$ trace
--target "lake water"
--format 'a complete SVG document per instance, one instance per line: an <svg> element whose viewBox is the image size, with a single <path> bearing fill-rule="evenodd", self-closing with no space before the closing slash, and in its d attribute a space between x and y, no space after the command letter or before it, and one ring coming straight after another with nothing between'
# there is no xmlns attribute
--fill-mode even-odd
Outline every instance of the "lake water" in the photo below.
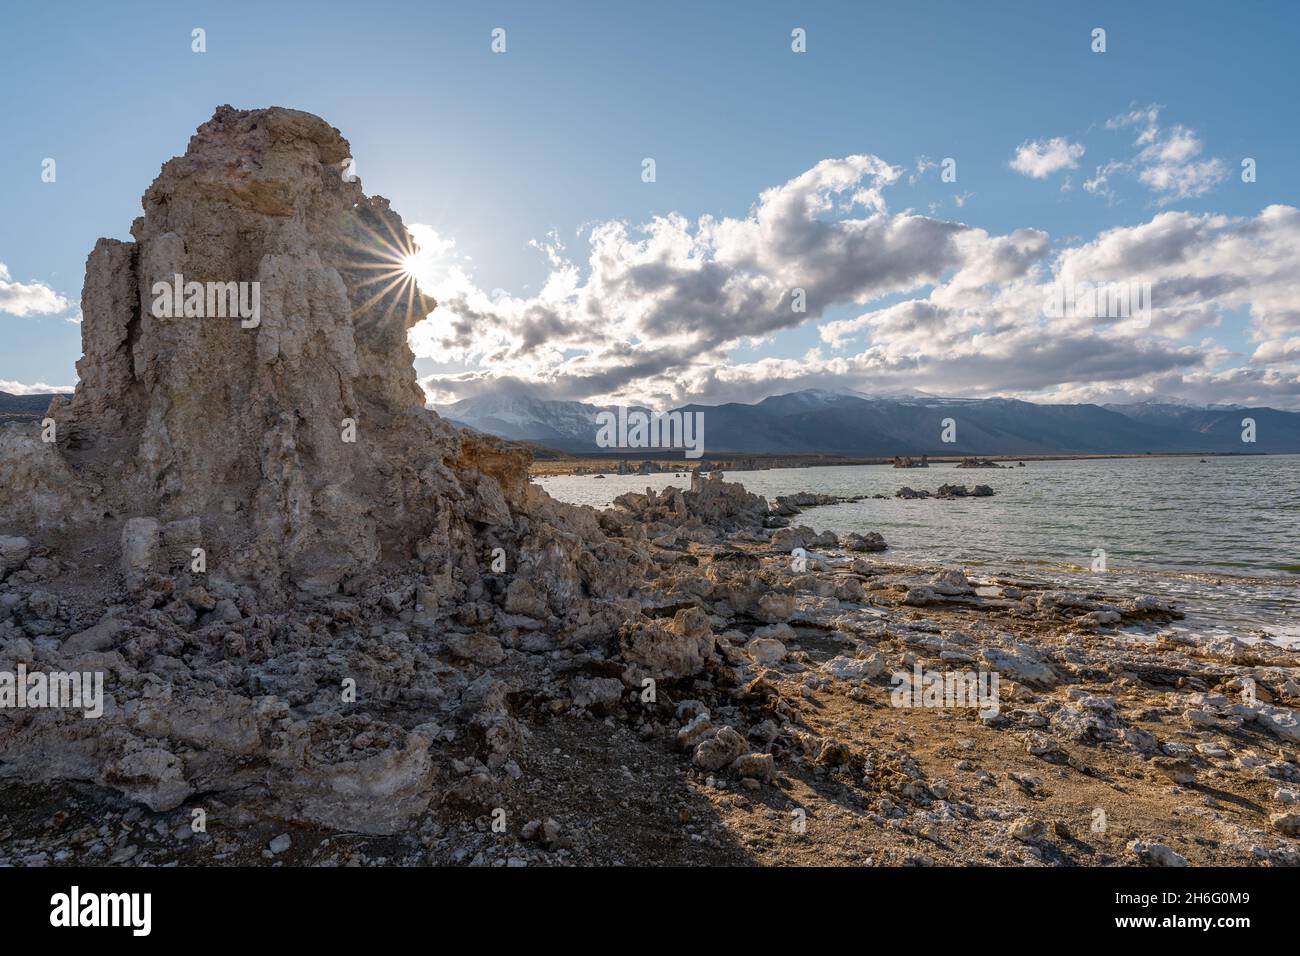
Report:
<svg viewBox="0 0 1300 956"><path fill-rule="evenodd" d="M976 575L999 571L1048 579L1065 586L1123 594L1147 593L1175 598L1188 617L1180 627L1202 634L1225 633L1286 643L1300 643L1300 456L1029 461L1023 468L959 469L948 463L910 471L880 465L823 467L728 473L726 477L767 498L804 491L844 496L881 493L891 497L810 509L792 521L835 533L881 531L890 547L881 558L961 567ZM688 479L663 474L642 476L560 476L535 480L559 500L605 507L622 492L688 485ZM901 500L891 496L903 485L932 492L944 483L992 486L994 498ZM1091 572L1095 549L1106 551L1106 573Z"/></svg>

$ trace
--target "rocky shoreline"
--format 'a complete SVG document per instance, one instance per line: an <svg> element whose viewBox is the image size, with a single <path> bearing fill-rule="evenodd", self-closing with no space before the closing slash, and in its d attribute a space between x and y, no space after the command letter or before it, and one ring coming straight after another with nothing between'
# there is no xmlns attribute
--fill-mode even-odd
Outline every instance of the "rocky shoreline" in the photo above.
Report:
<svg viewBox="0 0 1300 956"><path fill-rule="evenodd" d="M593 517L601 532L636 556L645 580L620 623L569 631L526 591L506 587L493 602L463 604L451 620L431 619L418 583L401 574L275 611L260 606L252 590L153 570L149 584L133 592L121 581L104 606L87 601L90 568L14 538L5 539L0 605L4 667L105 668L115 700L102 720L7 714L2 736L6 773L0 863L227 862L518 864L697 862L936 864L1292 864L1299 863L1298 656L1270 646L1159 635L1159 624L1180 616L1167 602L1058 591L1039 582L997 575L972 581L959 570L896 565L808 528L775 527L766 501L718 477L656 494L628 495ZM984 669L999 674L999 707L895 706L896 674L910 675ZM149 743L91 773L102 738L132 732ZM21 827L38 779L57 785L59 810ZM325 700L343 673L362 676L355 708ZM192 833L193 810L204 809L209 831ZM620 818L619 826L593 826L592 812ZM78 811L110 823L77 826ZM663 843L646 854L647 831Z"/></svg>
<svg viewBox="0 0 1300 956"><path fill-rule="evenodd" d="M577 476L595 478L622 475L707 473L714 469L729 473L783 469L869 465L902 468L927 468L934 464L951 464L961 468L986 468L1003 469L1025 467L1025 462L1182 458L1207 459L1205 454L1176 452L1156 454L1121 453L1109 454L1036 454L971 457L967 456L871 457L846 457L827 454L752 456L711 455L701 460L624 458L611 459L592 456L570 457L546 448L546 458L539 455L530 467L530 474L535 477ZM1228 453L1210 453L1209 457L1235 457Z"/></svg>

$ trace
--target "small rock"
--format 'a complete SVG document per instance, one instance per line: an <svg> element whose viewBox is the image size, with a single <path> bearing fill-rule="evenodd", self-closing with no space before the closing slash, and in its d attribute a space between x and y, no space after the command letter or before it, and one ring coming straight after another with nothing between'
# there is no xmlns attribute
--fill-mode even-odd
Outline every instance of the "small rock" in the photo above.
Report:
<svg viewBox="0 0 1300 956"><path fill-rule="evenodd" d="M1183 867L1188 865L1188 860L1164 844L1134 840L1127 845L1127 849L1135 855L1145 865L1157 867Z"/></svg>
<svg viewBox="0 0 1300 956"><path fill-rule="evenodd" d="M1153 767L1176 784L1182 786L1193 785L1196 781L1196 772L1194 768L1188 761L1169 757L1157 757L1152 759L1151 763Z"/></svg>
<svg viewBox="0 0 1300 956"><path fill-rule="evenodd" d="M754 661L761 664L771 665L779 663L785 658L787 652L784 644L777 640L769 638L755 638L746 645L745 650Z"/></svg>
<svg viewBox="0 0 1300 956"><path fill-rule="evenodd" d="M774 759L771 754L751 753L739 757L733 762L730 769L739 777L757 780L769 784L775 777L775 766Z"/></svg>
<svg viewBox="0 0 1300 956"><path fill-rule="evenodd" d="M703 740L712 733L714 729L707 710L692 718L689 722L679 729L676 735L676 746L682 750L692 750Z"/></svg>
<svg viewBox="0 0 1300 956"><path fill-rule="evenodd" d="M1047 834L1047 827L1044 822L1027 816L1019 817L1009 825L1007 833L1010 837L1021 842L1031 843L1043 840Z"/></svg>
<svg viewBox="0 0 1300 956"><path fill-rule="evenodd" d="M715 771L730 764L747 751L745 739L731 727L723 726L715 735L700 742L695 751L693 759L696 766L707 771Z"/></svg>
<svg viewBox="0 0 1300 956"><path fill-rule="evenodd" d="M0 536L0 580L3 580L6 575L21 568L28 559L31 551L31 543L27 538L15 536Z"/></svg>
<svg viewBox="0 0 1300 956"><path fill-rule="evenodd" d="M884 658L878 653L874 653L869 657L857 659L839 656L825 662L819 669L823 673L838 679L850 681L860 681L874 679L884 671Z"/></svg>
<svg viewBox="0 0 1300 956"><path fill-rule="evenodd" d="M1284 835L1293 837L1300 836L1300 814L1293 813L1277 814L1270 817L1270 823L1273 828Z"/></svg>

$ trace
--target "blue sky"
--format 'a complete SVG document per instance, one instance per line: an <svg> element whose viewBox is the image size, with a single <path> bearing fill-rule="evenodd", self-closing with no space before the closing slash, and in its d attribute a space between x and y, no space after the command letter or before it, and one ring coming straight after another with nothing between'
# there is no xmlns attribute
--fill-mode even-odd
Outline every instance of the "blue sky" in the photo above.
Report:
<svg viewBox="0 0 1300 956"><path fill-rule="evenodd" d="M445 303L417 338L418 367L432 396L444 401L516 384L559 398L748 399L810 385L1089 400L1159 397L1297 405L1300 323L1293 297L1295 218L1264 209L1296 207L1300 152L1294 62L1300 17L1294 4L1148 3L518 3L19 3L0 11L0 67L5 113L0 226L0 383L74 385L81 331L73 321L86 256L99 236L126 238L144 189L216 106L290 106L320 114L347 136L366 192L388 196L407 222L456 245L429 268ZM1082 321L1030 330L1021 308L1067 260L1097 280L1150 279L1159 317L1148 329ZM794 245L847 276L861 263L837 244L873 216L872 260L899 259L890 279L820 277L806 319L754 315L755 307L808 265ZM832 227L774 234L756 210L765 191L793 183L825 161L869 155L898 172L858 163L848 185L834 174L791 188L824 200L808 218ZM621 276L644 284L650 259L671 261L676 273L633 300L591 277L592 230L623 222ZM688 264L703 258L749 291L710 310L681 306L716 294ZM522 325L542 307L561 330L544 354L519 350ZM928 222L959 224L960 248L925 262ZM754 227L729 248L701 239L700 216ZM657 244L637 227L675 213L685 224ZM844 205L857 188L879 190L879 206ZM737 245L771 240L757 266ZM475 327L446 331L459 302ZM807 30L807 53L791 51L791 29ZM957 182L942 182L938 162L956 159ZM1257 182L1241 182L1241 158L1256 160ZM191 52L192 28L206 30L207 53ZM490 51L493 28L506 29L506 53ZM56 159L57 181L41 182L44 158ZM1090 50L1095 27L1106 29L1106 52ZM1035 144L1021 170L1010 165L1022 144ZM656 181L642 182L643 158L655 159ZM989 265L1010 257L1022 264L1009 272ZM594 302L605 326L591 329ZM542 252L550 234L564 247Z"/></svg>

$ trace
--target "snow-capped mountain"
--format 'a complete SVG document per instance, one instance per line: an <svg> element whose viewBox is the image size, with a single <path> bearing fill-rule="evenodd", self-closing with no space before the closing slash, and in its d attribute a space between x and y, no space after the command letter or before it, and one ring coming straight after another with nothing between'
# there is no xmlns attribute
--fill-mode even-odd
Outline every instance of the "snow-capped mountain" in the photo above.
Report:
<svg viewBox="0 0 1300 956"><path fill-rule="evenodd" d="M583 402L548 400L517 393L509 395L486 395L462 400L453 404L434 407L439 414L453 422L501 437L515 440L536 441L563 451L596 451L597 415L604 410L617 411L616 407L603 407Z"/></svg>
<svg viewBox="0 0 1300 956"><path fill-rule="evenodd" d="M1263 408L1206 408L1156 403L1132 405L1043 405L1009 399L949 399L918 392L877 395L841 390L812 389L765 398L755 404L687 405L680 410L704 413L704 446L706 453L774 454L828 453L848 456L1094 454L1249 452L1300 452L1300 413ZM547 400L521 394L476 397L438 408L439 413L457 423L506 438L535 441L563 451L596 453L597 414L606 408L584 402ZM1255 420L1255 442L1242 442L1244 418ZM955 442L941 440L948 419L955 423Z"/></svg>

